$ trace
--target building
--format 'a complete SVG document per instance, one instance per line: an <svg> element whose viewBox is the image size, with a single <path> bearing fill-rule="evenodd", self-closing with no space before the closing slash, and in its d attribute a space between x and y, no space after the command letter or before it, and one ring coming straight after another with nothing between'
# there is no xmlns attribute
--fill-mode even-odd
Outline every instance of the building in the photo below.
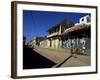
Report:
<svg viewBox="0 0 100 80"><path fill-rule="evenodd" d="M44 48L48 48L48 44L47 46L48 42L47 38L43 39L45 40L40 41L40 47Z"/></svg>
<svg viewBox="0 0 100 80"><path fill-rule="evenodd" d="M32 40L32 45L37 45L41 47L48 48L68 48L70 49L75 48L79 50L81 52L79 53L84 53L84 52L86 53L85 51L89 51L87 53L91 53L90 52L91 46L91 16L89 15L85 15L87 16L84 16L79 19L79 23L74 24L73 22L66 19L65 19L61 22L60 23L55 25L49 29L47 30L48 34L46 37L36 37L36 38Z"/></svg>
<svg viewBox="0 0 100 80"><path fill-rule="evenodd" d="M45 39L47 38L45 36L43 37L36 36L38 37L34 37L31 41L29 41L28 45L32 46L30 47L41 46L42 45L41 42ZM42 47L43 47L44 46L42 46Z"/></svg>
<svg viewBox="0 0 100 80"><path fill-rule="evenodd" d="M48 40L48 47L55 48L78 48L76 49L80 50L81 53L87 50L90 51L91 45L91 19L90 15L85 15L87 16L82 17L79 19L79 23L76 23L74 26L74 23L70 21L66 20L65 20L49 29L48 32L47 38Z"/></svg>
<svg viewBox="0 0 100 80"><path fill-rule="evenodd" d="M85 53L87 52L84 51L89 51L87 53L90 53L91 43L91 17L88 15L85 16L81 18L80 19L80 23L78 23L73 26L72 27L65 30L62 35L62 42L63 46L61 47L66 48L76 48L82 53L86 52Z"/></svg>
<svg viewBox="0 0 100 80"><path fill-rule="evenodd" d="M47 33L48 32L47 38L48 44L47 43L48 47L55 48L61 48L62 46L62 34L64 31L72 26L74 26L74 23L68 20L64 19L63 21L58 24L54 26L49 29L48 29Z"/></svg>

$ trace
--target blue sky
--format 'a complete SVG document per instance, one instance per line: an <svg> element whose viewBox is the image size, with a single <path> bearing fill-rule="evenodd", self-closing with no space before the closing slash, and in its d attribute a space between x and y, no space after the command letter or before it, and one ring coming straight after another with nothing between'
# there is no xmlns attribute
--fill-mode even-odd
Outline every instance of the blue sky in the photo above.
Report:
<svg viewBox="0 0 100 80"><path fill-rule="evenodd" d="M44 36L48 34L46 31L53 26L61 22L62 20L67 19L75 23L79 22L79 18L84 16L89 14L87 13L78 13L64 12L55 12L41 11L35 11L27 10L23 10L23 34L26 38L27 42L31 40L33 37L38 36Z"/></svg>

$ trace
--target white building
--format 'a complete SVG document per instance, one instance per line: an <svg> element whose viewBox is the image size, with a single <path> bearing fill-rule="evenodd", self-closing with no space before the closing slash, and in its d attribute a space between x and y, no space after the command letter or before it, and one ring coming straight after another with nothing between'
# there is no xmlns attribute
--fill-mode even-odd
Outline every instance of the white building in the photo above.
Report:
<svg viewBox="0 0 100 80"><path fill-rule="evenodd" d="M80 18L80 24L84 23L85 24L90 24L91 23L91 19L90 15L86 15L86 16Z"/></svg>

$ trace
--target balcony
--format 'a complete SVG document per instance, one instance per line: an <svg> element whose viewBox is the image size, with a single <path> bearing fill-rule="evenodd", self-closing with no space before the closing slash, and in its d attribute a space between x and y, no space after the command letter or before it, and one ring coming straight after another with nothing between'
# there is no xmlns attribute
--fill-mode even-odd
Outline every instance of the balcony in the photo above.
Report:
<svg viewBox="0 0 100 80"><path fill-rule="evenodd" d="M59 35L59 32L57 32L47 35L47 38Z"/></svg>

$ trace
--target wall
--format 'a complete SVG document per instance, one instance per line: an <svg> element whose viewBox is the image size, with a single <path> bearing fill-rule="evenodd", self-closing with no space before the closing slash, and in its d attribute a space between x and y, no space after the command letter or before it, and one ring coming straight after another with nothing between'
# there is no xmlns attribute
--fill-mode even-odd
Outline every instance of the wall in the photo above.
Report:
<svg viewBox="0 0 100 80"><path fill-rule="evenodd" d="M58 37L54 38L53 40L53 37L51 41L52 43L52 48L59 48L59 41Z"/></svg>
<svg viewBox="0 0 100 80"><path fill-rule="evenodd" d="M71 43L73 43L73 46L76 48L83 49L83 38L73 38L75 39L71 39L63 40L62 43L62 48L71 48ZM90 49L90 45L91 41L90 43L90 38L86 38L85 36L84 41L84 45L85 49Z"/></svg>
<svg viewBox="0 0 100 80"><path fill-rule="evenodd" d="M45 48L47 48L49 43L47 40L42 40L44 41L40 41L40 47Z"/></svg>
<svg viewBox="0 0 100 80"><path fill-rule="evenodd" d="M10 78L11 64L11 10L10 12L11 7L10 9L11 5L10 7L11 3L10 5L11 0L0 0L0 80L15 80ZM30 79L32 78L28 79L29 78L25 79L21 79L24 80L100 80L100 68L99 70L99 73L98 74L84 75L80 75L68 76L56 77L52 77L48 78L50 77L40 78L34 78ZM81 4L92 5L100 5L100 4L100 0L31 0L29 1L47 2L56 3L71 4ZM98 41L98 47L100 47L100 35L98 38L99 40L98 39L99 43ZM99 69L100 67L100 64L99 64L98 65ZM97 18L99 18L99 22L100 22L100 17ZM97 29L100 30L100 28L100 27L97 27L99 28ZM100 34L100 31L97 32L99 33L97 34ZM97 57L100 57L100 54L97 55L99 56ZM97 59L99 60L97 61L100 61L100 59L100 58ZM100 11L99 11L98 14L100 14ZM100 48L99 51L98 53L100 53ZM100 10L100 8L100 6L99 6L99 10ZM99 25L97 25L100 26L100 23Z"/></svg>

